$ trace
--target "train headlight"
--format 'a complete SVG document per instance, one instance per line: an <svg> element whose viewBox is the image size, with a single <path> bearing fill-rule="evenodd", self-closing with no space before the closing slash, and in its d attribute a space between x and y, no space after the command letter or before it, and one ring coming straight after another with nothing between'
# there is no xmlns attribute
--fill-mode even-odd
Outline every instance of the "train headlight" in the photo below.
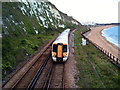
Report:
<svg viewBox="0 0 120 90"><path fill-rule="evenodd" d="M66 55L67 57L67 52L63 53L64 58Z"/></svg>
<svg viewBox="0 0 120 90"><path fill-rule="evenodd" d="M56 56L56 52L52 52L52 56Z"/></svg>

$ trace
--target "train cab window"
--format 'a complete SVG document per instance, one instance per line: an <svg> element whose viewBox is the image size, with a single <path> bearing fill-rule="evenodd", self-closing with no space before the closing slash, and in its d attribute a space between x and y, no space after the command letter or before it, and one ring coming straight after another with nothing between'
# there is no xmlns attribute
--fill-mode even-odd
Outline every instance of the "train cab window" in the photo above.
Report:
<svg viewBox="0 0 120 90"><path fill-rule="evenodd" d="M57 45L53 45L53 52L57 52Z"/></svg>
<svg viewBox="0 0 120 90"><path fill-rule="evenodd" d="M63 52L67 52L67 45L63 45Z"/></svg>

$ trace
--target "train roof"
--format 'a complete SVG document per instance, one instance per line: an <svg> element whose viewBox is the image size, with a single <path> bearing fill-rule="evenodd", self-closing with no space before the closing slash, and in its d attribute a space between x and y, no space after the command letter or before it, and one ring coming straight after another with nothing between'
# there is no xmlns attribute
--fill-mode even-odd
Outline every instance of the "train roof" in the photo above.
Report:
<svg viewBox="0 0 120 90"><path fill-rule="evenodd" d="M53 43L64 43L68 44L68 37L70 30L71 29L67 29L63 31L59 36Z"/></svg>

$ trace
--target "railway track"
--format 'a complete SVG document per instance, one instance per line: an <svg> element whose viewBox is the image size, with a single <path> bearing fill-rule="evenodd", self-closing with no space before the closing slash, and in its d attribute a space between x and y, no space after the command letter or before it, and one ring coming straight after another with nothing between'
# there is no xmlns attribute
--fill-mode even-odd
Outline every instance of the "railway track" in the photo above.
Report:
<svg viewBox="0 0 120 90"><path fill-rule="evenodd" d="M51 55L52 45L53 42L56 38L52 40L50 40L52 41L48 43L43 49L43 50L34 55L31 60L28 60L21 68L17 70L15 74L8 80L9 81L5 83L2 88L5 89L9 88L13 89L22 88L29 90L36 88L43 88L47 89L52 88L63 88L63 89L65 88L64 69L64 63L57 63L53 62Z"/></svg>
<svg viewBox="0 0 120 90"><path fill-rule="evenodd" d="M50 83L48 84L50 88L63 88L64 90L65 87L64 80L65 82L64 77L64 64L54 64L54 66L50 79Z"/></svg>
<svg viewBox="0 0 120 90"><path fill-rule="evenodd" d="M40 52L39 52L35 55L29 60L20 68L11 76L9 80L2 85L3 90L5 87L5 89L8 88L20 88L18 87L22 88L26 88L27 86L30 82L34 76L35 74L42 65L44 62L46 58L50 57L51 48L52 42L56 39L51 40Z"/></svg>
<svg viewBox="0 0 120 90"><path fill-rule="evenodd" d="M44 69L45 68L48 61L49 60L51 60L50 57L51 56L47 57L43 64L41 66L38 70L36 74L30 83L27 88L28 90L33 89L36 84L36 83L38 80Z"/></svg>
<svg viewBox="0 0 120 90"><path fill-rule="evenodd" d="M42 72L42 70L46 64L47 61L49 60L50 56L51 47L48 47L42 55L28 68L25 70L25 73L22 73L21 77L20 77L15 81L14 82L10 80L9 81L4 87L5 88L9 88L7 87L12 88L27 88L27 87L31 81L38 71L40 68L41 70ZM13 78L16 78L17 76L16 77L14 76Z"/></svg>
<svg viewBox="0 0 120 90"><path fill-rule="evenodd" d="M33 76L32 77L30 76L31 77L28 76L27 78L27 76L29 72L29 70L27 74L26 72L26 75L25 75L14 84L11 88L13 89L22 88L26 88L27 90L31 90L35 88L47 88L45 89L54 88L63 88L63 90L65 85L64 84L64 63L56 63L52 62L52 60L50 56L50 53L48 57L46 57L46 58L42 65L40 67L37 71L37 73ZM32 80L27 80L31 78L30 77L32 78Z"/></svg>
<svg viewBox="0 0 120 90"><path fill-rule="evenodd" d="M32 60L27 60L29 61L25 63L21 68L17 70L15 74L1 87L4 89L9 89L9 88L13 89L22 88L27 88L25 89L30 90L34 88L47 88L45 89L54 88L64 88L64 64L62 63L54 63L52 60L50 52L51 52L51 46L53 41L50 42L42 52L37 54L37 55L34 56Z"/></svg>
<svg viewBox="0 0 120 90"><path fill-rule="evenodd" d="M47 89L52 88L63 88L64 90L65 87L64 80L65 82L64 77L64 63L59 63L49 62L48 64L50 65L46 65L46 68L49 68L49 70L47 69L44 70L41 76L37 82L34 88L43 88ZM29 87L29 89L31 88L33 87ZM30 86L32 86L31 84Z"/></svg>

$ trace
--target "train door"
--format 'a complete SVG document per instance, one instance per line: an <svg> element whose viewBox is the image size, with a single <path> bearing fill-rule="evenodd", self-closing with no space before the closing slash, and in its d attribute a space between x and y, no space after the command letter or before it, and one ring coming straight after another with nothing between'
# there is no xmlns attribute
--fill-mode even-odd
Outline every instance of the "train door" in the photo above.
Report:
<svg viewBox="0 0 120 90"><path fill-rule="evenodd" d="M63 44L58 44L57 49L57 60L60 61L63 59Z"/></svg>

